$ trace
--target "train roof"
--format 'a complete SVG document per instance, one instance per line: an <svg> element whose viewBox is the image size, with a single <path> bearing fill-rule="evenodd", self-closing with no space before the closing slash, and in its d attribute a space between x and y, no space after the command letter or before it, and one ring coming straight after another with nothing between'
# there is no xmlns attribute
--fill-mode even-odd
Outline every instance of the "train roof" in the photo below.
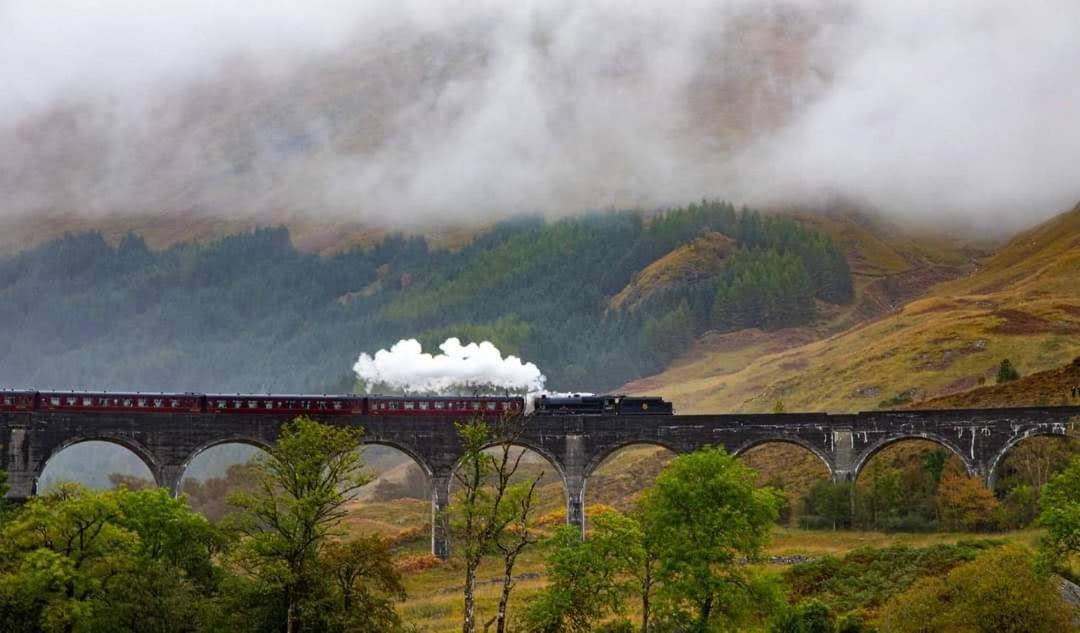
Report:
<svg viewBox="0 0 1080 633"><path fill-rule="evenodd" d="M302 399L333 398L331 399L361 399L367 396L360 395L338 394L303 394L299 393L295 394L263 393L207 393L205 397L212 398L273 398Z"/></svg>
<svg viewBox="0 0 1080 633"><path fill-rule="evenodd" d="M202 394L191 392L151 392L129 391L101 391L79 390L42 390L35 392L44 395L66 395L89 396L154 396L177 397L184 397L201 396Z"/></svg>
<svg viewBox="0 0 1080 633"><path fill-rule="evenodd" d="M365 396L374 399L407 399L437 401L481 400L501 399L502 400L521 399L522 396L488 395L472 396L436 396L414 395L385 395L377 394L375 395Z"/></svg>

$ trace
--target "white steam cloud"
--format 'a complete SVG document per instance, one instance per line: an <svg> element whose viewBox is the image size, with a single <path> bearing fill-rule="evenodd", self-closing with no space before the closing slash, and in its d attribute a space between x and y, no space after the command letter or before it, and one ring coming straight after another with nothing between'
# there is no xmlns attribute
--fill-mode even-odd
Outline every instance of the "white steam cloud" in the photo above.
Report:
<svg viewBox="0 0 1080 633"><path fill-rule="evenodd" d="M1040 219L1080 201L1080 88L1075 67L1080 56L1080 1L950 0L687 0L674 9L668 1L470 0L265 1L15 0L0 4L0 214L195 214L277 220L315 216L403 226L491 219L527 211L557 215L598 208L667 206L710 195L766 206L826 206L839 200L915 220L954 220L1005 229Z"/></svg>
<svg viewBox="0 0 1080 633"><path fill-rule="evenodd" d="M401 391L421 393L450 394L480 390L526 394L543 392L546 379L534 363L525 362L513 355L503 356L499 349L489 342L462 344L458 338L449 338L438 347L442 353L437 355L423 352L421 344L416 339L402 340L387 350L380 350L373 355L362 353L353 368L357 376L368 385L378 385Z"/></svg>

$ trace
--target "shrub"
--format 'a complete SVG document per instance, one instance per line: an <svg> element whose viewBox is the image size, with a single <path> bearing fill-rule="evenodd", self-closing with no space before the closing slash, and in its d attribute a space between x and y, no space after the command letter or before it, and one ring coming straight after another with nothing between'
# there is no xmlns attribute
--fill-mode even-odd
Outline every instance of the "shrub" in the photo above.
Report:
<svg viewBox="0 0 1080 633"><path fill-rule="evenodd" d="M956 567L946 577L925 578L906 591L892 598L882 611L882 630L889 633L922 633L928 631L954 631L978 633L1061 633L1072 630L1072 620L1077 614L1076 608L1065 601L1052 578L1036 572L1031 553L1021 546L1013 545L980 555L976 560Z"/></svg>
<svg viewBox="0 0 1080 633"><path fill-rule="evenodd" d="M789 610L779 617L771 628L771 633L833 633L834 628L832 622L828 606L816 599L811 598L801 602L794 608Z"/></svg>
<svg viewBox="0 0 1080 633"><path fill-rule="evenodd" d="M1000 545L999 541L981 540L936 545L924 548L897 546L882 549L860 548L850 552L842 558L829 557L793 566L785 571L783 576L789 589L789 599L793 601L815 598L825 603L835 612L850 612L859 609L873 611L893 596L905 590L921 577L943 575L958 565L971 560L986 549Z"/></svg>

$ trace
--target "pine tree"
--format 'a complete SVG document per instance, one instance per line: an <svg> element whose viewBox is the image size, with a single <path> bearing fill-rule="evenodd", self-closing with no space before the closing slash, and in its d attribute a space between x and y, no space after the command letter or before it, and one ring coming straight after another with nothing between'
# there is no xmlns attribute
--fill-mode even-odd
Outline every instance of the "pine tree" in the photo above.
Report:
<svg viewBox="0 0 1080 633"><path fill-rule="evenodd" d="M1010 360L1007 358L1002 360L997 373L997 382L998 384L1014 381L1020 378L1020 374L1019 373L1012 364Z"/></svg>

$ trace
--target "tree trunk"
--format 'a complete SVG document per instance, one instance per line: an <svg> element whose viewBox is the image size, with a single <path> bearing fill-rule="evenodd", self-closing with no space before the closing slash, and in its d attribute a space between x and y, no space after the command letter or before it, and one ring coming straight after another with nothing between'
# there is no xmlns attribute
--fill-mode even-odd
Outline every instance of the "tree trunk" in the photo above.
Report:
<svg viewBox="0 0 1080 633"><path fill-rule="evenodd" d="M505 633L505 627L506 621L508 600L512 589L512 571L514 563L514 558L507 558L505 564L502 591L500 598L496 623L496 633Z"/></svg>
<svg viewBox="0 0 1080 633"><path fill-rule="evenodd" d="M466 581L464 591L464 604L463 633L475 633L476 629L475 618L475 591L477 568L477 564L470 560L466 562L467 567L466 572Z"/></svg>
<svg viewBox="0 0 1080 633"><path fill-rule="evenodd" d="M295 633L296 629L295 616L295 606L292 589L286 589L287 614L286 617L286 633Z"/></svg>
<svg viewBox="0 0 1080 633"><path fill-rule="evenodd" d="M708 624L711 613L713 598L714 597L710 596L705 599L701 606L700 616L696 630L700 633L706 633L708 629Z"/></svg>
<svg viewBox="0 0 1080 633"><path fill-rule="evenodd" d="M646 593L642 595L642 610L641 629L641 633L647 633L649 629L650 609L651 605L649 595Z"/></svg>

